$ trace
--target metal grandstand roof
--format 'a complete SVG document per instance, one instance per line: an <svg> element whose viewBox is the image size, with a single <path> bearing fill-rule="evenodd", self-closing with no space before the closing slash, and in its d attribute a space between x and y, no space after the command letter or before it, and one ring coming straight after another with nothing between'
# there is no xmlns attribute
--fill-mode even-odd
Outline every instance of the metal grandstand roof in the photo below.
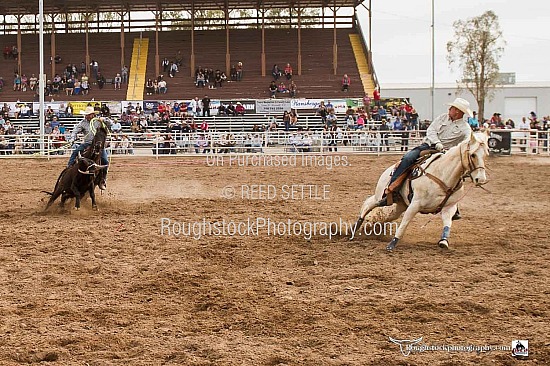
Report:
<svg viewBox="0 0 550 366"><path fill-rule="evenodd" d="M356 7L364 1L362 0L273 0L269 1L253 0L219 0L215 1L201 0L178 0L174 1L166 0L155 1L147 0L96 0L92 1L72 0L44 0L44 13L50 14L59 13L107 12L134 11L153 11L157 9L162 9L166 11L173 11L190 10L194 2L195 9L210 10L221 10L227 5L229 9L249 9L261 7L262 5L267 8L289 8L290 6L297 7L297 6L314 8L329 7ZM30 14L38 14L38 0L0 0L0 14L5 15Z"/></svg>

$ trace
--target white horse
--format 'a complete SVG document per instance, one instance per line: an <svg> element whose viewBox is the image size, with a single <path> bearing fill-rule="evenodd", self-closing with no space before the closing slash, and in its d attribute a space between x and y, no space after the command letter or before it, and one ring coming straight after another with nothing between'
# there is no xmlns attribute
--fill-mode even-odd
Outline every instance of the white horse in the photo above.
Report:
<svg viewBox="0 0 550 366"><path fill-rule="evenodd" d="M436 154L427 159L420 167L415 178L411 180L410 187L406 180L399 191L401 199L391 207L382 207L381 199L394 167L392 166L385 170L379 179L376 187L375 194L367 198L363 204L352 237L353 238L367 216L373 209L378 208L378 213L374 217L383 222L392 221L400 217L404 211L404 215L395 235L388 245L386 250L393 250L404 234L409 223L417 213L441 213L443 224L443 232L438 243L440 247L447 249L449 245L449 239L452 222L452 217L456 210L458 201L463 197L464 192L463 182L468 176L477 187L486 183L485 160L489 153L488 146L488 135L483 132L471 133L471 137L444 153ZM413 198L408 201L411 192Z"/></svg>

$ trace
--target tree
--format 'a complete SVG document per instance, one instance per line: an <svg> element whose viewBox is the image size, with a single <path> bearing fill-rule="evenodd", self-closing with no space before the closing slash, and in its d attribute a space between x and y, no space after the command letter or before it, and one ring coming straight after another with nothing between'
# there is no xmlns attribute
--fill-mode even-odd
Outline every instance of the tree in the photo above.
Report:
<svg viewBox="0 0 550 366"><path fill-rule="evenodd" d="M478 115L480 124L484 122L484 110L485 100L491 100L494 95L495 88L499 83L499 67L498 63L503 53L505 44L497 15L490 10L481 15L465 20L454 21L453 26L455 31L454 40L447 43L447 59L451 68L457 64L462 71L462 80L458 85L467 89L475 98L479 107Z"/></svg>

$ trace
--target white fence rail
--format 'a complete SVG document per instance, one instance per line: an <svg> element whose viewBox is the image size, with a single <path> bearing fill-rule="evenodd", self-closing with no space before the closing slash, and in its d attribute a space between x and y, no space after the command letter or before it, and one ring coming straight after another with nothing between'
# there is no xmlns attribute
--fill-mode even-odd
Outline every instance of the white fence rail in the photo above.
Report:
<svg viewBox="0 0 550 366"><path fill-rule="evenodd" d="M209 153L264 153L269 154L300 153L324 153L331 152L372 154L376 155L391 154L400 154L420 144L425 135L425 131L384 131L356 130L355 131L329 132L324 131L290 132L279 131L271 132L206 132L184 133L180 132L164 133L137 133L109 134L107 149L112 156L150 156L158 158L179 155L193 155ZM40 152L41 140L39 135L25 134L21 135L0 135L0 158L31 158L42 157L51 158L70 154L74 147L66 141L66 136L46 136L44 143L44 152ZM511 148L506 154L540 155L550 156L549 143L550 132L535 130L493 130L497 132L511 132ZM204 140L200 140L200 135L204 136Z"/></svg>

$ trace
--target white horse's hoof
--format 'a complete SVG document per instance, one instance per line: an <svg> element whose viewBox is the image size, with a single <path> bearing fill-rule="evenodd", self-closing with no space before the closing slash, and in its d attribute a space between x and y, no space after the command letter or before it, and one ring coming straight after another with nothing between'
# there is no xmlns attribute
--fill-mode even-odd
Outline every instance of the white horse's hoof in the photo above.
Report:
<svg viewBox="0 0 550 366"><path fill-rule="evenodd" d="M447 239L441 239L438 243L439 247L443 249L449 249L449 243Z"/></svg>

